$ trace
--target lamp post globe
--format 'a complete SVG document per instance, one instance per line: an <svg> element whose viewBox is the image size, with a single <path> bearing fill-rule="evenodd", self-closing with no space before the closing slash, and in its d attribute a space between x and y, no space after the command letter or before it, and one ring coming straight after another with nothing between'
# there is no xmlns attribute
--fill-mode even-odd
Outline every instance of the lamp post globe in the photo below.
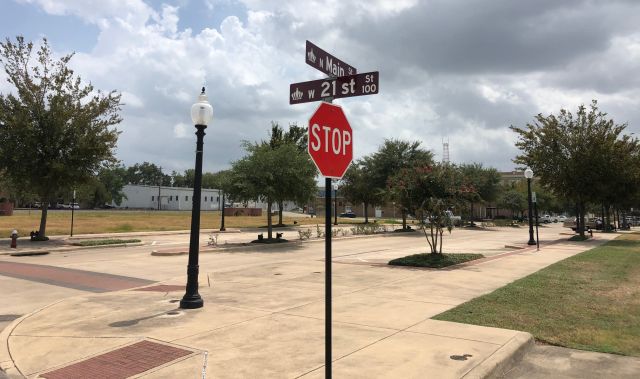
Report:
<svg viewBox="0 0 640 379"><path fill-rule="evenodd" d="M534 174L530 168L528 168L524 171L524 175L527 180L528 196L528 212L529 234L529 238L528 245L536 245L536 242L534 238L533 223L532 195L531 186L531 180Z"/></svg>
<svg viewBox="0 0 640 379"><path fill-rule="evenodd" d="M187 282L185 294L180 302L180 308L187 309L201 308L203 305L203 301L198 291L199 259L199 244L200 222L202 171L203 140L205 133L204 131L213 118L213 110L207 99L204 86L197 102L191 107L191 117L196 129L197 142L196 143L196 152L194 186L194 190L192 198L192 213L189 252L187 271Z"/></svg>

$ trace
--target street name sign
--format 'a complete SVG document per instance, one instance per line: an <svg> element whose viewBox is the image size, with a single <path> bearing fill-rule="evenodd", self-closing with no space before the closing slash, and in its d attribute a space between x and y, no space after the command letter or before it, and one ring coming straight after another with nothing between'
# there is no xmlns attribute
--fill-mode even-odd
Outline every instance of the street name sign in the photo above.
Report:
<svg viewBox="0 0 640 379"><path fill-rule="evenodd" d="M294 83L290 85L290 104L295 104L318 101L328 98L341 98L377 94L379 90L379 75L378 71L365 73L310 81L304 82Z"/></svg>
<svg viewBox="0 0 640 379"><path fill-rule="evenodd" d="M336 77L340 76L353 75L357 73L356 69L328 53L314 44L307 40L306 43L306 55L305 62L311 66L330 76Z"/></svg>
<svg viewBox="0 0 640 379"><path fill-rule="evenodd" d="M314 163L322 175L328 178L342 178L353 158L353 133L350 125L341 107L330 103L322 102L309 121L308 132L308 151Z"/></svg>

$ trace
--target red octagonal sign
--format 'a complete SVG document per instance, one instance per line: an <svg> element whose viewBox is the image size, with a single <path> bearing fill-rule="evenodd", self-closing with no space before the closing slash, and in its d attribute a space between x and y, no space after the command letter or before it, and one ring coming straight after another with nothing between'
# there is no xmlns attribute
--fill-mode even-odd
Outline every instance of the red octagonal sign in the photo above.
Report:
<svg viewBox="0 0 640 379"><path fill-rule="evenodd" d="M353 158L353 133L348 121L341 107L330 103L322 102L309 121L308 132L308 151L320 173L325 177L341 179L342 178Z"/></svg>

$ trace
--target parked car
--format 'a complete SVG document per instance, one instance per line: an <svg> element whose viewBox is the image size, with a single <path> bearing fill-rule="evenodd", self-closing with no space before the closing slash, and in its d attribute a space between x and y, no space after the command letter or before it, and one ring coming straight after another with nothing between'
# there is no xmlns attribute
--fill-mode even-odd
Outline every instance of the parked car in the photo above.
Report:
<svg viewBox="0 0 640 379"><path fill-rule="evenodd" d="M555 215L557 216L552 216L552 220L554 223L563 222L563 224L566 220L566 216L562 215Z"/></svg>
<svg viewBox="0 0 640 379"><path fill-rule="evenodd" d="M539 218L539 222L546 223L551 223L552 221L551 216L548 214L546 214L540 217Z"/></svg>
<svg viewBox="0 0 640 379"><path fill-rule="evenodd" d="M356 216L357 215L353 212L344 212L339 215L339 217L350 218L355 218Z"/></svg>
<svg viewBox="0 0 640 379"><path fill-rule="evenodd" d="M462 222L461 220L461 216L455 216L452 211L448 210L444 212L446 213L446 214L452 222L453 225L456 226L460 226Z"/></svg>

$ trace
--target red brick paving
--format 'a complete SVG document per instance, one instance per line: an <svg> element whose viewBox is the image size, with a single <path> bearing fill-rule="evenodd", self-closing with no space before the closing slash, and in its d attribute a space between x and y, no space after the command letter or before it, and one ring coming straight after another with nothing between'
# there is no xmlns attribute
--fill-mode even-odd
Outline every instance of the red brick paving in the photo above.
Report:
<svg viewBox="0 0 640 379"><path fill-rule="evenodd" d="M128 346L111 351L59 369L40 374L40 377L51 379L124 379L170 362L193 353L191 351L149 341L142 341Z"/></svg>
<svg viewBox="0 0 640 379"><path fill-rule="evenodd" d="M153 283L153 281L130 277L66 268L52 266L0 261L0 274L11 277L64 287L93 292L104 292L122 290L141 286Z"/></svg>
<svg viewBox="0 0 640 379"><path fill-rule="evenodd" d="M186 289L185 285L157 285L153 286L140 288L135 289L135 291L142 291L163 292L167 292L182 291Z"/></svg>

